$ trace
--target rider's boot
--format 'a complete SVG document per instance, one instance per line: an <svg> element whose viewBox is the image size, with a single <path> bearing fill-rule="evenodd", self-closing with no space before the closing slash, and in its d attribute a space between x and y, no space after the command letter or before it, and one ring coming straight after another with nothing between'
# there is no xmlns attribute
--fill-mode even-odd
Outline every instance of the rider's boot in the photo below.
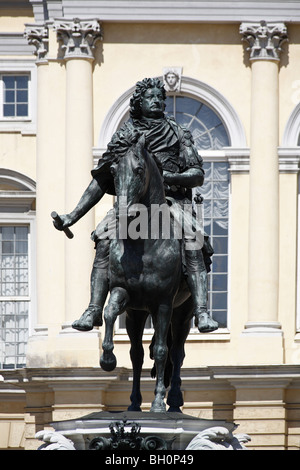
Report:
<svg viewBox="0 0 300 470"><path fill-rule="evenodd" d="M186 262L188 274L187 281L193 299L194 307L193 313L195 320L195 324L201 333L205 333L214 331L218 329L218 324L210 315L207 309L208 294L207 273L204 263L202 251L200 250L186 250Z"/></svg>
<svg viewBox="0 0 300 470"><path fill-rule="evenodd" d="M91 296L89 306L81 316L80 319L73 322L72 327L80 331L88 331L92 330L94 326L102 326L103 322L102 315L103 308L107 297L109 288L108 287L107 270L105 269L98 268L94 266L92 270L91 279Z"/></svg>

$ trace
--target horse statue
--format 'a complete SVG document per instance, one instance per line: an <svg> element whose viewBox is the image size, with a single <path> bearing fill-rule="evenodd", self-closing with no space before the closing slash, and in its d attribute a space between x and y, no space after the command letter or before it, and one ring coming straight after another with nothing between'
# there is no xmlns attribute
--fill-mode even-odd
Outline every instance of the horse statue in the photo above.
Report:
<svg viewBox="0 0 300 470"><path fill-rule="evenodd" d="M113 352L113 327L118 316L126 311L126 329L131 342L130 353L133 369L133 378L130 411L141 411L142 398L140 388L140 379L144 355L142 339L146 319L150 314L155 328L150 350L154 365L151 376L156 376L155 397L150 412L166 412L166 406L164 401L167 387L170 385L167 401L169 407L168 411L180 411L183 401L181 390L180 370L185 356L184 345L189 332L192 315L192 300L182 272L181 241L173 237L164 237L161 229L156 237L146 236L142 237L130 236L122 238L118 234L110 243L109 275L110 297L104 312L105 334L102 346L103 350L100 360L101 367L106 371L112 371L116 366L116 358ZM119 230L123 220L122 213L126 212L129 222L136 214L136 208L146 208L148 233L151 233L153 209L167 203L165 196L162 174L155 160L145 147L145 138L141 135L111 167L117 199L115 210Z"/></svg>

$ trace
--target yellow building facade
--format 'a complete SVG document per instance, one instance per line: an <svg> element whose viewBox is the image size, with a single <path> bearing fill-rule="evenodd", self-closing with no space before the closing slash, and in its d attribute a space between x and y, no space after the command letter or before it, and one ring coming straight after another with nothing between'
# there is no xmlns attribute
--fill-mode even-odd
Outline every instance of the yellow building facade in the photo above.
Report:
<svg viewBox="0 0 300 470"><path fill-rule="evenodd" d="M177 75L177 87L168 89L167 112L190 129L204 162L206 180L201 192L204 197L204 224L215 250L209 282L209 308L221 327L215 332L201 335L193 326L186 344L186 356L182 371L183 412L201 418L230 420L239 425L238 432L250 434L249 449L300 449L300 341L298 215L300 143L300 2L255 1L219 2L191 1L142 1L12 0L0 4L0 222L1 238L0 449L36 449L40 444L35 438L36 431L51 428L51 422L80 417L94 411L127 410L132 380L129 343L122 318L116 324L114 340L118 367L111 373L104 372L99 365L104 326L85 333L72 329L71 323L80 316L88 305L94 249L90 234L112 206L113 197L107 196L72 228L75 237L71 240L53 228L50 212L67 213L74 208L91 179L91 171L101 157L112 135L128 117L130 99L136 82L146 77L165 77L169 71ZM143 410L149 410L154 390L154 381L149 377L152 364L147 352L152 336L151 324L144 333L145 359L142 381Z"/></svg>

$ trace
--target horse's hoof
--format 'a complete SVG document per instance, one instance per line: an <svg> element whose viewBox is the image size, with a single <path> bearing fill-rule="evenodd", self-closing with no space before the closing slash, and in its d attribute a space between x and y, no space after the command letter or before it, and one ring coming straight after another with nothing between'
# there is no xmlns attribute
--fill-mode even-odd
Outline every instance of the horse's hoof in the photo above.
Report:
<svg viewBox="0 0 300 470"><path fill-rule="evenodd" d="M103 353L100 359L100 364L101 368L107 372L114 370L117 364L117 361L115 355L112 353L110 353L109 357L107 354Z"/></svg>
<svg viewBox="0 0 300 470"><path fill-rule="evenodd" d="M128 408L127 411L131 411L140 412L142 411L140 406L135 406L131 404Z"/></svg>
<svg viewBox="0 0 300 470"><path fill-rule="evenodd" d="M171 412L182 413L181 409L178 407L172 407L170 406L168 410L167 411L167 412Z"/></svg>

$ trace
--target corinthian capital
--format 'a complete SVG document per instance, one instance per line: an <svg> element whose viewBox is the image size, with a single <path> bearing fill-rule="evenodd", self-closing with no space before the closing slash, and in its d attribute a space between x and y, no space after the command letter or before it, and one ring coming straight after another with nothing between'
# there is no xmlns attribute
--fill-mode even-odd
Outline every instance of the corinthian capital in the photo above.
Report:
<svg viewBox="0 0 300 470"><path fill-rule="evenodd" d="M259 23L242 23L240 27L240 32L242 36L242 40L248 43L247 51L250 51L250 59L280 60L280 53L282 49L282 44L288 40L287 33L287 29L284 23L268 23L264 20Z"/></svg>
<svg viewBox="0 0 300 470"><path fill-rule="evenodd" d="M57 38L62 44L62 48L65 54L65 58L79 57L86 58L93 58L93 52L96 42L102 38L101 25L97 19L89 19L81 20L76 18L71 20L55 20L54 29L57 33Z"/></svg>
<svg viewBox="0 0 300 470"><path fill-rule="evenodd" d="M48 41L49 43L48 34L48 27L44 25L27 24L25 28L24 35L27 40L29 44L35 46L35 50L34 53L37 57L37 61L41 62L46 61L46 57L48 52Z"/></svg>

